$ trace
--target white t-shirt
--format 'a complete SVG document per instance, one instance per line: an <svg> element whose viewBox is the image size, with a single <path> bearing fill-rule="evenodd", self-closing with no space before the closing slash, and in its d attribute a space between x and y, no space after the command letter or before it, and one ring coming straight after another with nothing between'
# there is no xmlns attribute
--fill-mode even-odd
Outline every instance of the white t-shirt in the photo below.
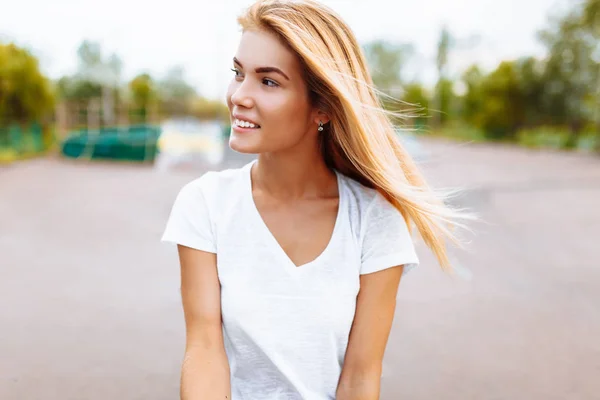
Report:
<svg viewBox="0 0 600 400"><path fill-rule="evenodd" d="M217 254L218 275L221 286L221 305L224 341L230 367L232 400L298 399L319 400L334 399L354 316L361 275L403 264L405 273L418 264L413 242L402 215L380 194L337 172L340 201L334 230L327 248L312 262L296 267L276 241L262 219L253 201L250 171L252 162L241 168L208 173L184 186L176 198L162 240Z"/></svg>

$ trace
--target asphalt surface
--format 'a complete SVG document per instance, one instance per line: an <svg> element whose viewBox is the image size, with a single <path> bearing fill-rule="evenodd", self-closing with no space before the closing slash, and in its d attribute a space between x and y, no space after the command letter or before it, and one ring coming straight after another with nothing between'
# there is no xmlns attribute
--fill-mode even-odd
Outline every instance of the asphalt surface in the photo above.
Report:
<svg viewBox="0 0 600 400"><path fill-rule="evenodd" d="M404 278L399 291L397 312L385 359L381 399L590 400L600 398L600 156L534 151L504 146L478 145L429 140L421 142L428 156L422 166L435 186L464 187L465 193L454 201L480 213L485 223L475 225L468 250L453 252L460 271L455 279L442 274L423 244L418 244L422 265ZM158 242L178 188L202 172L190 167L161 172L142 165L76 162L51 157L17 163L0 170L0 400L34 399L53 400L178 399L179 371L184 342L184 328L180 300L178 267L175 248ZM250 159L228 152L226 166L240 166Z"/></svg>

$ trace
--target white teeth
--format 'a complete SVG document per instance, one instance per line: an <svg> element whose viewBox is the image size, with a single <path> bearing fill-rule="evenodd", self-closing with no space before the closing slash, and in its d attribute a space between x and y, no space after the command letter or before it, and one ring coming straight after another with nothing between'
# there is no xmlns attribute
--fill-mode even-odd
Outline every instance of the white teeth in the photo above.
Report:
<svg viewBox="0 0 600 400"><path fill-rule="evenodd" d="M259 126L247 121L239 120L240 119L235 119L235 124L238 126L246 128L256 128Z"/></svg>

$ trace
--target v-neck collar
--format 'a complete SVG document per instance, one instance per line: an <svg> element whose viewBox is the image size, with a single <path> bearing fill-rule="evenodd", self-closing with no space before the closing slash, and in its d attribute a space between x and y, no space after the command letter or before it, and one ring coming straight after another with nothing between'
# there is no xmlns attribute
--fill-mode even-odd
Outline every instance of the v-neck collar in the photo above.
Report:
<svg viewBox="0 0 600 400"><path fill-rule="evenodd" d="M258 160L253 160L244 167L244 196L247 200L252 216L256 221L261 233L270 244L273 249L278 253L288 269L296 273L307 270L311 267L318 264L329 253L330 249L334 244L338 236L338 232L341 228L343 211L345 205L342 184L342 180L339 172L335 170L339 196L338 209L335 224L330 238L324 250L317 256L313 260L298 266L291 259L281 246L265 222L260 213L253 198L252 187L252 179L251 175L252 167Z"/></svg>

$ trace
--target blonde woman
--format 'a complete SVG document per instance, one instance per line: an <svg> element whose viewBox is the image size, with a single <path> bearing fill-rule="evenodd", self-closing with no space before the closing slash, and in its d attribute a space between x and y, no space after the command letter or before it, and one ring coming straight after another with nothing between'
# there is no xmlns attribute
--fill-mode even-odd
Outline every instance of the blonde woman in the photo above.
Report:
<svg viewBox="0 0 600 400"><path fill-rule="evenodd" d="M182 297L186 328L186 346L181 378L181 398L186 400L217 399L252 400L279 399L338 400L379 399L382 362L394 314L396 296L401 276L419 263L409 228L414 224L445 270L450 267L444 244L461 213L451 209L428 187L397 138L392 124L380 104L359 45L350 29L333 11L314 1L263 0L255 3L238 19L244 31L232 64L233 75L227 96L232 126L229 146L237 152L258 154L258 159L241 168L207 173L183 187L176 199L162 240L178 243Z"/></svg>

